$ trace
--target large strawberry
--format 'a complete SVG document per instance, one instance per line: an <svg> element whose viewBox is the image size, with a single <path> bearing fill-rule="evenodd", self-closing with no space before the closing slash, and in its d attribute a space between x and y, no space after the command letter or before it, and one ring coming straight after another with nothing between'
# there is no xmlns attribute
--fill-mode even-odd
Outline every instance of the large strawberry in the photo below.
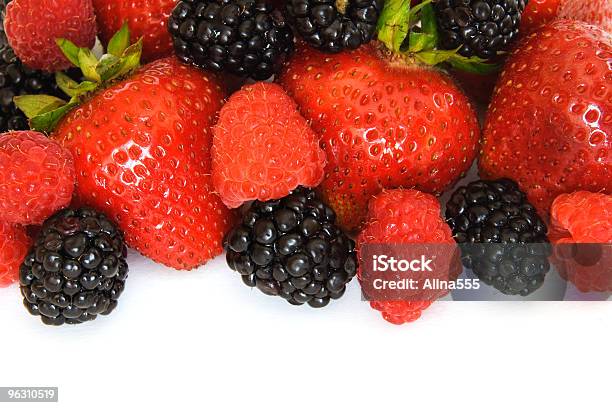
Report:
<svg viewBox="0 0 612 408"><path fill-rule="evenodd" d="M610 61L612 53L612 37L596 27L577 21L559 20L548 25L529 37L510 57L501 76L488 112L480 161L480 169L483 175L490 178L511 178L518 182L542 215L548 212L553 199L559 194L580 190L612 192L612 157L610 151L612 147L612 68Z"/></svg>
<svg viewBox="0 0 612 408"><path fill-rule="evenodd" d="M31 125L44 131L56 126L51 136L70 150L74 157L77 176L77 199L82 203L95 207L112 217L124 231L128 244L153 260L178 269L192 269L222 252L222 239L229 227L230 212L212 190L210 177L211 169L210 149L212 142L211 126L225 96L215 77L184 65L174 58L163 59L150 64L130 75L131 68L138 63L141 42L126 49L129 37L124 29L111 40L108 53L98 62L89 51L64 41L63 49L71 60L81 66L87 81L79 85L58 74L58 83L74 98L64 107L56 98L22 97L16 101L32 118ZM97 86L109 82L116 83L99 91Z"/></svg>
<svg viewBox="0 0 612 408"><path fill-rule="evenodd" d="M358 228L365 218L368 200L384 188L413 187L432 193L441 193L470 167L476 154L480 132L476 115L467 99L447 75L426 65L430 59L452 57L452 61L467 62L448 51L435 52L421 48L420 52L399 56L399 49L407 29L395 31L405 20L408 10L404 2L387 2L379 23L383 28L378 37L395 50L393 55L377 46L364 46L354 51L330 55L304 47L289 61L287 69L280 77L281 83L298 104L302 113L311 123L313 129L321 135L321 145L327 153L328 162L325 178L320 188L324 198L336 211L341 225L350 229Z"/></svg>
<svg viewBox="0 0 612 408"><path fill-rule="evenodd" d="M105 45L121 27L123 23L127 22L133 35L137 37L143 37L143 61L150 61L170 55L173 49L172 40L167 28L168 20L178 0L132 0L128 1L114 0L92 0L98 22L100 38Z"/></svg>

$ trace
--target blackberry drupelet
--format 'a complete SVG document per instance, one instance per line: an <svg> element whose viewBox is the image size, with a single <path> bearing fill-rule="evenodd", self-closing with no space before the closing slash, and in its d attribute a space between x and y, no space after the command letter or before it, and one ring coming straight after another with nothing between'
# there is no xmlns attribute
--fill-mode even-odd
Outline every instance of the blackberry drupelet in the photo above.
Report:
<svg viewBox="0 0 612 408"><path fill-rule="evenodd" d="M250 77L256 80L264 80L279 72L284 62L294 49L293 34L280 11L273 8L268 0L183 0L178 2L170 18L169 29L172 36L177 56L184 62L209 70L230 72L243 77Z"/></svg>
<svg viewBox="0 0 612 408"><path fill-rule="evenodd" d="M304 40L313 47L329 53L337 53L347 49L354 49L371 41L375 33L377 22L383 7L384 0L288 0L286 7L297 31Z"/></svg>
<svg viewBox="0 0 612 408"><path fill-rule="evenodd" d="M453 50L459 48L459 53L466 57L476 56L485 59L489 59L497 55L498 51L507 50L509 46L518 36L521 17L528 0L434 0L434 7L440 32L439 46L444 49Z"/></svg>
<svg viewBox="0 0 612 408"><path fill-rule="evenodd" d="M477 181L456 189L446 207L446 218L462 251L462 259L465 266L470 269L485 283L493 286L504 294L526 296L538 289L543 283L550 266L548 259L551 250L548 244L546 225L515 182L507 179L493 181Z"/></svg>
<svg viewBox="0 0 612 408"><path fill-rule="evenodd" d="M354 243L335 223L335 212L319 200L313 191L305 188L299 188L290 195L280 200L264 202L255 201L245 214L241 224L228 234L226 241L227 261L230 268L240 273L245 284L251 287L256 287L267 295L280 296L293 305L301 305L306 303L315 308L324 307L333 299L338 299L344 294L346 285L356 274L357 262Z"/></svg>
<svg viewBox="0 0 612 408"><path fill-rule="evenodd" d="M115 309L119 297L123 291L128 272L126 260L127 251L122 232L105 215L87 208L76 210L62 210L46 221L32 251L26 258L20 270L20 283L25 306L32 315L41 316L43 323L50 325L75 324L93 320L99 315L107 315Z"/></svg>

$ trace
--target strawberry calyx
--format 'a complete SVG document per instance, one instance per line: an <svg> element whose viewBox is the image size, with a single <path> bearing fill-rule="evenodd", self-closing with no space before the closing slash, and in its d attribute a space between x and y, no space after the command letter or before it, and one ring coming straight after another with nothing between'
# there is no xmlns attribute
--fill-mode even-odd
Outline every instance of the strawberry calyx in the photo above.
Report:
<svg viewBox="0 0 612 408"><path fill-rule="evenodd" d="M55 78L58 86L66 95L70 96L69 102L51 95L31 95L15 96L14 101L15 105L26 114L29 120L31 129L47 133L52 132L62 118L71 110L80 105L87 96L127 76L136 69L140 67L140 62L143 46L142 38L130 45L130 32L126 22L108 43L107 53L98 58L89 48L81 48L66 39L57 39L56 43L70 62L81 70L84 80L78 83L62 72L57 72Z"/></svg>
<svg viewBox="0 0 612 408"><path fill-rule="evenodd" d="M439 34L435 14L431 0L426 0L412 7L412 0L386 0L378 22L377 28L378 40L384 44L392 53L404 56L409 60L432 66L443 64L448 65L455 69L467 72L486 75L499 70L501 65L491 63L486 60L474 56L469 58L458 54L459 49L451 50L438 49Z"/></svg>

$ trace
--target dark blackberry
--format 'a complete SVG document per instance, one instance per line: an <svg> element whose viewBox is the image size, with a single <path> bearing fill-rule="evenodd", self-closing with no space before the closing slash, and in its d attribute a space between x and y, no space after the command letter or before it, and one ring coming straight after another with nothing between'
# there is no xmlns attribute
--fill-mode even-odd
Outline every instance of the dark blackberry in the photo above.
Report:
<svg viewBox="0 0 612 408"><path fill-rule="evenodd" d="M384 0L288 0L286 7L297 31L304 40L313 47L329 53L337 53L347 49L355 49L371 41L375 33L377 22L383 7Z"/></svg>
<svg viewBox="0 0 612 408"><path fill-rule="evenodd" d="M301 305L306 303L315 308L326 306L331 299L338 299L344 294L346 285L356 274L357 264L354 241L342 232L335 223L335 214L333 210L320 201L312 190L300 188L281 200L263 202L255 201L245 214L241 224L228 234L226 241L227 261L230 268L240 273L245 284L251 287L256 287L267 295L280 296L293 305Z"/></svg>
<svg viewBox="0 0 612 408"><path fill-rule="evenodd" d="M516 183L506 178L495 181L477 181L456 189L446 207L446 216L456 241L461 245L463 264L469 268L485 283L493 286L504 294L525 296L537 290L543 283L550 266L548 259L551 250L547 238L547 227Z"/></svg>
<svg viewBox="0 0 612 408"><path fill-rule="evenodd" d="M20 269L20 283L25 305L29 312L36 316L41 316L43 322L49 325L76 324L93 320L99 315L107 315L115 309L119 297L123 291L128 272L126 260L127 251L122 232L104 215L91 209L83 208L78 210L64 210L58 213L45 222L32 251L26 258Z"/></svg>
<svg viewBox="0 0 612 408"><path fill-rule="evenodd" d="M281 12L273 8L268 0L183 0L178 2L170 18L169 29L173 38L176 54L184 62L215 71L224 71L245 77L249 76L257 80L264 80L279 72L284 62L293 50L293 35Z"/></svg>
<svg viewBox="0 0 612 408"><path fill-rule="evenodd" d="M434 7L440 32L439 46L444 49L453 50L461 47L458 52L465 57L476 56L485 59L489 59L497 55L498 51L507 50L509 46L518 36L521 17L528 0L434 0Z"/></svg>

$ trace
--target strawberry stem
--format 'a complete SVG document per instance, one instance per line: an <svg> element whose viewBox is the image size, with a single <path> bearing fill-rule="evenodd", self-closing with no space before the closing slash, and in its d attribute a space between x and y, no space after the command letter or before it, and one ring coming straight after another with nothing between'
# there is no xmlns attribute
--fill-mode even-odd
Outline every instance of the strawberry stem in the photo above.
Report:
<svg viewBox="0 0 612 408"><path fill-rule="evenodd" d="M387 0L382 11L377 27L378 39L393 53L407 56L409 60L416 60L427 65L440 65L444 64L458 70L480 74L487 74L497 71L500 67L477 57L468 58L459 54L457 50L438 49L439 39L437 22L432 0L426 0L412 8L410 0Z"/></svg>

